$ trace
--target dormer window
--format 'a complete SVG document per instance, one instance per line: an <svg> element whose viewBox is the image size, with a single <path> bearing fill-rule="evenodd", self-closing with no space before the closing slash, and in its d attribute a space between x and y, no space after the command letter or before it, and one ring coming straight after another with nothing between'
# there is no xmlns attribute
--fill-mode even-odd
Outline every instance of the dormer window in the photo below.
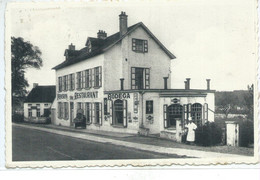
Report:
<svg viewBox="0 0 260 180"><path fill-rule="evenodd" d="M132 50L136 52L139 52L144 53L148 52L148 41L146 40L138 39L134 39L133 37L132 42Z"/></svg>
<svg viewBox="0 0 260 180"><path fill-rule="evenodd" d="M87 51L88 53L91 52L91 45L90 40L87 44Z"/></svg>

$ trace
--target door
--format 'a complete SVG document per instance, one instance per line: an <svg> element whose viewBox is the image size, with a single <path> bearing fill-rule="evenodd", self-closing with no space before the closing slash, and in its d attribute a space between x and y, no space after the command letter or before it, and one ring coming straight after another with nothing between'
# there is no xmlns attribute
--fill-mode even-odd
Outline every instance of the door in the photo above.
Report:
<svg viewBox="0 0 260 180"><path fill-rule="evenodd" d="M182 119L182 106L179 104L173 104L169 106L168 107L168 112L167 110L168 114L168 127L171 127L176 128L176 119Z"/></svg>
<svg viewBox="0 0 260 180"><path fill-rule="evenodd" d="M136 89L143 89L144 88L143 83L144 85L144 74L143 76L144 72L143 73L144 69L142 68L136 68L135 71L136 85Z"/></svg>
<svg viewBox="0 0 260 180"><path fill-rule="evenodd" d="M118 101L117 99L114 103L114 114L113 112L114 116L114 120L115 124L119 125L123 125L123 116L124 118L123 114L124 116L123 111L123 101L118 99Z"/></svg>
<svg viewBox="0 0 260 180"><path fill-rule="evenodd" d="M74 112L74 103L72 102L70 102L70 125L73 126Z"/></svg>

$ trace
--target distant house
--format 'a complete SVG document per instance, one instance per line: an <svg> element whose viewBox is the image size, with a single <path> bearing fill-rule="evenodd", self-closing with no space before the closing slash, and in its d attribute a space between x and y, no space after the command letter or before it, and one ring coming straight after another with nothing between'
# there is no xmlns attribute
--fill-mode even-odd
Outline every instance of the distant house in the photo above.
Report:
<svg viewBox="0 0 260 180"><path fill-rule="evenodd" d="M56 86L38 86L38 84L36 83L34 83L33 88L27 97L24 103L24 120L28 122L44 122L46 121L46 117L49 117L51 111L50 110L52 104L55 98L56 92Z"/></svg>

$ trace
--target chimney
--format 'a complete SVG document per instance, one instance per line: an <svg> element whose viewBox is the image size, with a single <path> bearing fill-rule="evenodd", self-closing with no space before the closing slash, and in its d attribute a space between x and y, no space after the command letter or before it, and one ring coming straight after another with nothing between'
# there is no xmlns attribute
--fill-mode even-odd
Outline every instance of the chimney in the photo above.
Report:
<svg viewBox="0 0 260 180"><path fill-rule="evenodd" d="M124 78L120 78L120 82L121 90L124 90Z"/></svg>
<svg viewBox="0 0 260 180"><path fill-rule="evenodd" d="M37 87L38 85L38 83L33 83L33 88Z"/></svg>
<svg viewBox="0 0 260 180"><path fill-rule="evenodd" d="M164 89L167 89L167 81L168 77L163 77L164 79Z"/></svg>
<svg viewBox="0 0 260 180"><path fill-rule="evenodd" d="M187 89L190 89L190 79L192 78L186 78L187 84Z"/></svg>
<svg viewBox="0 0 260 180"><path fill-rule="evenodd" d="M187 81L184 81L185 85L185 89L188 89L187 85Z"/></svg>
<svg viewBox="0 0 260 180"><path fill-rule="evenodd" d="M207 83L207 90L210 90L210 79L206 79Z"/></svg>
<svg viewBox="0 0 260 180"><path fill-rule="evenodd" d="M127 17L129 17L125 14L126 13L122 11L120 15L119 16L119 23L120 33L120 37L124 35L127 31Z"/></svg>
<svg viewBox="0 0 260 180"><path fill-rule="evenodd" d="M105 31L101 30L99 30L97 34L98 39L106 39L107 37L107 33Z"/></svg>
<svg viewBox="0 0 260 180"><path fill-rule="evenodd" d="M74 45L71 43L68 47L69 50L75 50L75 45Z"/></svg>

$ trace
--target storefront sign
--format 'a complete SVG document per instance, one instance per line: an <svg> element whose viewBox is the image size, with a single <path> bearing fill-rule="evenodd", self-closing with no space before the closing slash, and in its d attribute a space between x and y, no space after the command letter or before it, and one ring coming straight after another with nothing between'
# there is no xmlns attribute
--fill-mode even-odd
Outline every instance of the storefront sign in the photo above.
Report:
<svg viewBox="0 0 260 180"><path fill-rule="evenodd" d="M115 99L129 99L130 98L130 94L128 93L109 93L108 96L108 100Z"/></svg>
<svg viewBox="0 0 260 180"><path fill-rule="evenodd" d="M94 91L96 92L79 92L81 93L75 92L74 97L74 99L85 98L98 98L98 91Z"/></svg>
<svg viewBox="0 0 260 180"><path fill-rule="evenodd" d="M58 94L57 97L58 101L60 99L67 99L68 98L67 94Z"/></svg>

